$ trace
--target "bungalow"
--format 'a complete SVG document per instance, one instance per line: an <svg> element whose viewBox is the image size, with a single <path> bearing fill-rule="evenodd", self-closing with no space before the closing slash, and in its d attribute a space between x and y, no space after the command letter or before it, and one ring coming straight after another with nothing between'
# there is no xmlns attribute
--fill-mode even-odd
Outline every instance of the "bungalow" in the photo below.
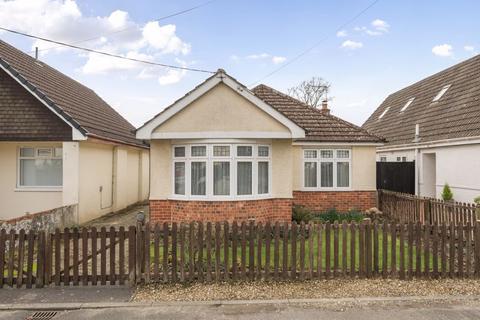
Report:
<svg viewBox="0 0 480 320"><path fill-rule="evenodd" d="M117 211L148 198L148 146L134 137L135 128L104 101L93 91L44 63L20 51L0 40L0 220L13 222L34 216L63 213L69 217L51 217L50 222L65 220L75 224L81 223L107 213ZM69 208L65 212L58 208Z"/></svg>
<svg viewBox="0 0 480 320"><path fill-rule="evenodd" d="M220 69L215 74L164 110L137 130L136 138L150 141L151 148L150 193L150 221L182 221L201 220L218 221L227 220L286 221L291 219L292 205L299 204L318 211L334 208L344 211L352 208L367 209L376 205L376 194L375 149L383 140L352 124L331 115L325 102L321 111L262 84L250 90Z"/></svg>
<svg viewBox="0 0 480 320"><path fill-rule="evenodd" d="M377 161L415 161L415 191L417 195L440 198L443 186L448 183L452 189L454 200L462 202L471 202L480 195L480 54L472 58L460 63L389 95L364 124L363 128L386 138L388 143L377 148Z"/></svg>

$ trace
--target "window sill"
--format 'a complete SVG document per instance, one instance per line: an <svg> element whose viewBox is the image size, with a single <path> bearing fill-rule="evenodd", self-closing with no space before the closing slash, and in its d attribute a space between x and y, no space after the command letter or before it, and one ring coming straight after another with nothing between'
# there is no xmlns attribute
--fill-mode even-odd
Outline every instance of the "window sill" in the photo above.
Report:
<svg viewBox="0 0 480 320"><path fill-rule="evenodd" d="M271 199L274 197L270 194L266 194L268 195L257 196L253 196L247 197L249 196L239 197L220 197L222 196L214 197L195 197L175 196L175 195L168 198L168 200L185 201L198 201L213 202L234 201L249 201L262 200Z"/></svg>
<svg viewBox="0 0 480 320"><path fill-rule="evenodd" d="M14 189L14 192L61 192L63 191L63 187L18 187Z"/></svg>

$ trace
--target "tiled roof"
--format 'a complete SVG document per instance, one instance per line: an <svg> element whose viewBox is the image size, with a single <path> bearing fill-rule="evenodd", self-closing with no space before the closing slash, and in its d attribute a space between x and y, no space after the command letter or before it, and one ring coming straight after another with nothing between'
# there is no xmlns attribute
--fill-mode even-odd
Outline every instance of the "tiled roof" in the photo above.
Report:
<svg viewBox="0 0 480 320"><path fill-rule="evenodd" d="M65 115L69 122L83 133L105 139L141 146L145 146L142 142L136 139L133 126L103 100L92 90L44 63L36 60L32 57L0 40L0 64L14 73L18 79L28 86L38 91L45 96L45 101L50 101L52 106L60 113Z"/></svg>
<svg viewBox="0 0 480 320"><path fill-rule="evenodd" d="M480 54L470 59L453 66L394 93L388 96L385 100L363 125L364 128L387 139L388 145L411 144L415 138L415 126L419 123L419 142L426 142L449 139L473 137L480 136ZM445 85L451 85L441 99L436 102L431 102ZM400 111L410 98L415 98L405 111ZM389 108L381 119L378 117Z"/></svg>
<svg viewBox="0 0 480 320"><path fill-rule="evenodd" d="M302 102L263 84L261 84L252 89L253 93L258 97L273 107L306 131L306 137L300 141L335 142L367 142L382 143L383 139L368 132L366 130L330 114L326 114L316 108L309 106Z"/></svg>

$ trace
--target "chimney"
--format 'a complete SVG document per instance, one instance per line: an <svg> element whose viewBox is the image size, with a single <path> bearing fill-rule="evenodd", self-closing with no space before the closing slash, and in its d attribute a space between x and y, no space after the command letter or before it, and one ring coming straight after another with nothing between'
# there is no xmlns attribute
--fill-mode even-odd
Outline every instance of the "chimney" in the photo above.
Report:
<svg viewBox="0 0 480 320"><path fill-rule="evenodd" d="M413 141L414 142L419 142L420 140L420 127L418 123L415 126L415 137Z"/></svg>
<svg viewBox="0 0 480 320"><path fill-rule="evenodd" d="M35 47L35 60L38 60L38 47Z"/></svg>
<svg viewBox="0 0 480 320"><path fill-rule="evenodd" d="M330 109L328 107L328 102L326 99L322 101L322 105L321 112L324 114L329 115L330 113Z"/></svg>

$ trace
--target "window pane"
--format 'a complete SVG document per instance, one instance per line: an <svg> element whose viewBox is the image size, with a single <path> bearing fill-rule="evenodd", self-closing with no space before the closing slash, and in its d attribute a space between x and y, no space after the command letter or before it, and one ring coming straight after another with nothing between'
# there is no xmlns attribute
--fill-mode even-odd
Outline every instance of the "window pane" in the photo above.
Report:
<svg viewBox="0 0 480 320"><path fill-rule="evenodd" d="M265 146L259 146L258 149L258 156L261 157L268 157L269 155L269 147Z"/></svg>
<svg viewBox="0 0 480 320"><path fill-rule="evenodd" d="M321 150L320 154L321 156L321 158L333 158L333 150Z"/></svg>
<svg viewBox="0 0 480 320"><path fill-rule="evenodd" d="M337 150L337 158L349 158L349 150Z"/></svg>
<svg viewBox="0 0 480 320"><path fill-rule="evenodd" d="M216 157L223 157L230 156L230 147L228 146L214 146L213 149L213 155Z"/></svg>
<svg viewBox="0 0 480 320"><path fill-rule="evenodd" d="M214 195L230 195L230 162L214 162L213 166L214 174Z"/></svg>
<svg viewBox="0 0 480 320"><path fill-rule="evenodd" d="M261 194L267 194L269 191L269 185L268 180L269 182L268 162L258 162L258 193Z"/></svg>
<svg viewBox="0 0 480 320"><path fill-rule="evenodd" d="M194 195L206 195L206 162L192 162L191 165L191 194Z"/></svg>
<svg viewBox="0 0 480 320"><path fill-rule="evenodd" d="M333 187L333 163L331 162L322 162L321 165L321 187Z"/></svg>
<svg viewBox="0 0 480 320"><path fill-rule="evenodd" d="M337 165L337 187L349 187L349 163L347 162L338 162Z"/></svg>
<svg viewBox="0 0 480 320"><path fill-rule="evenodd" d="M52 149L50 148L38 148L37 151L37 156L40 157L51 157L52 155Z"/></svg>
<svg viewBox="0 0 480 320"><path fill-rule="evenodd" d="M237 146L237 156L252 156L252 147L250 146Z"/></svg>
<svg viewBox="0 0 480 320"><path fill-rule="evenodd" d="M206 146L192 146L191 149L191 156L194 157L199 157L206 156Z"/></svg>
<svg viewBox="0 0 480 320"><path fill-rule="evenodd" d="M306 162L304 165L304 180L305 187L317 187L317 163L315 162Z"/></svg>
<svg viewBox="0 0 480 320"><path fill-rule="evenodd" d="M62 159L20 159L20 186L62 186Z"/></svg>
<svg viewBox="0 0 480 320"><path fill-rule="evenodd" d="M304 158L317 158L317 151L315 150L304 150Z"/></svg>
<svg viewBox="0 0 480 320"><path fill-rule="evenodd" d="M175 165L175 194L184 195L185 195L185 163L183 162L176 162Z"/></svg>
<svg viewBox="0 0 480 320"><path fill-rule="evenodd" d="M237 194L240 195L251 195L252 193L252 163L250 162L238 162L237 165Z"/></svg>
<svg viewBox="0 0 480 320"><path fill-rule="evenodd" d="M185 147L175 147L174 150L174 156L177 157L185 157Z"/></svg>
<svg viewBox="0 0 480 320"><path fill-rule="evenodd" d="M33 157L35 156L34 152L34 148L21 148L20 151L20 156L23 157Z"/></svg>

